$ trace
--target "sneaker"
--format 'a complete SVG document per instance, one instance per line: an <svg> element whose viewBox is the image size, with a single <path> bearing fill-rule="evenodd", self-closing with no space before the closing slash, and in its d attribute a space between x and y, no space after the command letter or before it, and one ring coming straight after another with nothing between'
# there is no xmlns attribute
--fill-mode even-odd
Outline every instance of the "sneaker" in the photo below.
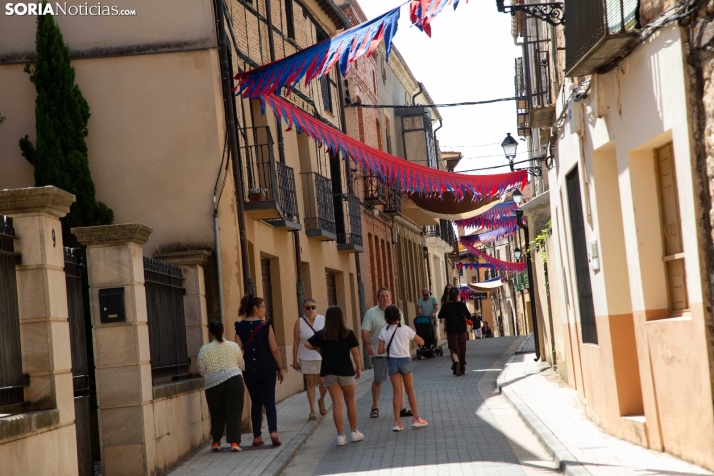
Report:
<svg viewBox="0 0 714 476"><path fill-rule="evenodd" d="M403 425L401 423L395 422L395 423L392 429L393 431L398 432L403 431L404 429Z"/></svg>
<svg viewBox="0 0 714 476"><path fill-rule="evenodd" d="M353 430L351 433L351 440L353 443L356 442L360 441L364 439L364 435L358 430Z"/></svg>
<svg viewBox="0 0 714 476"><path fill-rule="evenodd" d="M337 438L337 446L343 446L347 444L347 440L345 435L338 435Z"/></svg>
<svg viewBox="0 0 714 476"><path fill-rule="evenodd" d="M243 451L241 447L236 443L234 442L235 443L231 443L231 451L234 452L239 452Z"/></svg>
<svg viewBox="0 0 714 476"><path fill-rule="evenodd" d="M427 422L426 420L420 418L418 419L414 418L412 424L412 428L419 428L426 427L428 423Z"/></svg>
<svg viewBox="0 0 714 476"><path fill-rule="evenodd" d="M216 452L220 451L220 442L213 442L211 447L211 451Z"/></svg>

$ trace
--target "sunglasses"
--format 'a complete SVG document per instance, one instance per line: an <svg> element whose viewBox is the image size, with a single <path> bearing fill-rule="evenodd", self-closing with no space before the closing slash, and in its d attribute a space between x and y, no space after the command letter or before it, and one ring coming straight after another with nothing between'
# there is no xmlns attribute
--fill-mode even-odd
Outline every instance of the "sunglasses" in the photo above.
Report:
<svg viewBox="0 0 714 476"><path fill-rule="evenodd" d="M315 310L316 308L316 306L305 306L304 310Z"/></svg>

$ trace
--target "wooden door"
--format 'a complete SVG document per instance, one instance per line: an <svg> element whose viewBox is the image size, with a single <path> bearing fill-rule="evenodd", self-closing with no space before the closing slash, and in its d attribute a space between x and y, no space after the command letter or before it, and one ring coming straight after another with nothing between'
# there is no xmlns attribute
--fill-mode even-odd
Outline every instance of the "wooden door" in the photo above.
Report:
<svg viewBox="0 0 714 476"><path fill-rule="evenodd" d="M577 167L566 176L566 182L571 231L577 288L577 298L580 315L582 338L583 343L597 344L598 340L588 258L584 221L584 216L581 195L580 179Z"/></svg>
<svg viewBox="0 0 714 476"><path fill-rule="evenodd" d="M336 277L335 273L330 272L326 272L326 284L327 290L328 306L337 306L337 298Z"/></svg>
<svg viewBox="0 0 714 476"><path fill-rule="evenodd" d="M266 309L266 313L265 320L273 320L273 314L272 291L270 268L270 260L266 258L261 258L261 271L263 290L263 297L265 304Z"/></svg>
<svg viewBox="0 0 714 476"><path fill-rule="evenodd" d="M684 253L682 241L681 225L672 142L656 151L656 156L658 175L658 184L660 199L660 209L664 250L664 259L666 267L670 307L672 313L679 313L689 308L686 287L686 283Z"/></svg>

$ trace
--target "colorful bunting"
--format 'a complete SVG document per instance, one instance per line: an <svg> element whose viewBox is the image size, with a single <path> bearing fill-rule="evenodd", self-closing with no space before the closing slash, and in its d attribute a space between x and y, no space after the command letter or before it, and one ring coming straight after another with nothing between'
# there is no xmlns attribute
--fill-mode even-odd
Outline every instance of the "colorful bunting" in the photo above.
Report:
<svg viewBox="0 0 714 476"><path fill-rule="evenodd" d="M287 101L272 94L262 98L273 111L276 117L295 129L300 133L305 133L317 142L319 146L324 146L332 153L342 152L342 158L348 157L354 160L363 170L376 176L383 182L411 193L416 192L440 196L447 191L452 192L457 200L462 200L467 192L471 194L473 200L496 197L513 188L521 188L527 184L527 171L521 171L491 175L466 175L434 169L396 157L369 146L343 133L311 116Z"/></svg>
<svg viewBox="0 0 714 476"><path fill-rule="evenodd" d="M458 269L464 269L464 268L472 270L480 268L483 268L494 269L493 265L492 265L488 263L463 263L461 262L456 265Z"/></svg>
<svg viewBox="0 0 714 476"><path fill-rule="evenodd" d="M508 262L500 260L490 256L486 253L473 247L470 243L461 241L461 244L473 255L482 259L488 263L493 265L496 269L506 270L507 271L522 272L526 270L527 264L524 262Z"/></svg>
<svg viewBox="0 0 714 476"><path fill-rule="evenodd" d="M503 238L511 235L515 233L515 231L507 228L501 228L483 233L461 237L461 239L468 242L473 245L476 243L488 243L497 241Z"/></svg>
<svg viewBox="0 0 714 476"><path fill-rule="evenodd" d="M430 24L433 18L437 15L448 5L453 2L453 7L455 11L458 6L460 0L411 0L409 9L411 22L430 37L431 37L431 28Z"/></svg>
<svg viewBox="0 0 714 476"><path fill-rule="evenodd" d="M454 223L458 226L466 228L477 228L496 229L501 228L513 233L518 228L515 216L515 210L519 207L513 202L505 202L497 205L485 212L474 217L462 220L456 220Z"/></svg>
<svg viewBox="0 0 714 476"><path fill-rule="evenodd" d="M239 80L239 94L247 98L255 98L282 91L283 86L293 89L304 76L305 84L324 75L337 63L343 76L348 74L350 64L363 55L371 55L382 40L385 44L387 60L391 51L392 41L397 29L401 6L400 6L372 20L349 29L333 37L311 46L285 58L236 75L234 79Z"/></svg>

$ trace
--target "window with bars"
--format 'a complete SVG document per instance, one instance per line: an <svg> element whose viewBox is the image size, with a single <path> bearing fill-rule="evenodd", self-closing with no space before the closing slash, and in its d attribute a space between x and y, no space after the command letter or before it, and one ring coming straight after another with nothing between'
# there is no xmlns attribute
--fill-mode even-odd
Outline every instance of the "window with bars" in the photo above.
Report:
<svg viewBox="0 0 714 476"><path fill-rule="evenodd" d="M295 39L295 27L293 5L293 0L285 0L285 10L286 24L287 22L286 29L287 37L290 39Z"/></svg>

